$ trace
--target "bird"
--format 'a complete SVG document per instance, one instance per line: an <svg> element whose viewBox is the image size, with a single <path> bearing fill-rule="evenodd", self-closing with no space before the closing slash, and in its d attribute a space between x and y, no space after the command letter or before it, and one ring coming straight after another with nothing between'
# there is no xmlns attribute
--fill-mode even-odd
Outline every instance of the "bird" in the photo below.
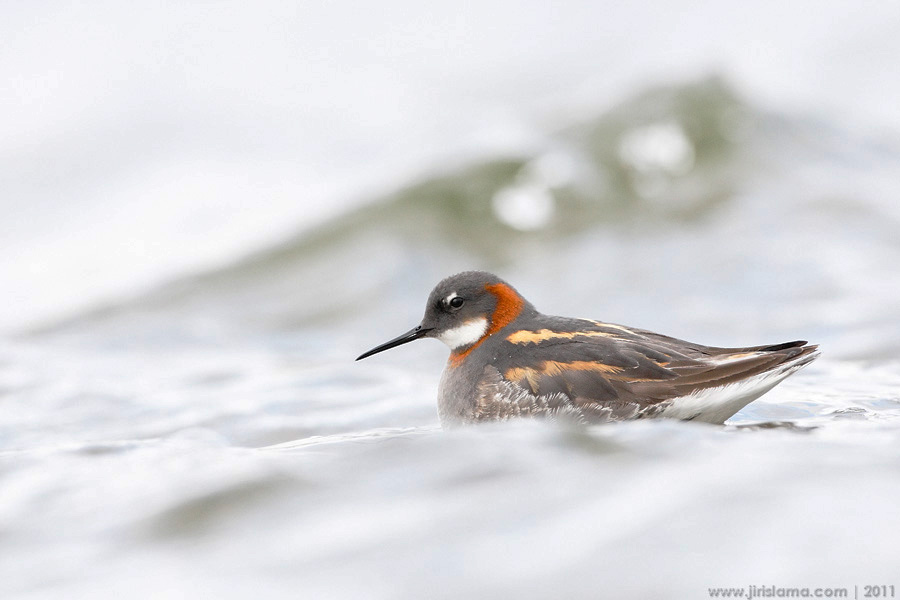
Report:
<svg viewBox="0 0 900 600"><path fill-rule="evenodd" d="M356 361L421 338L435 338L448 346L451 352L438 389L438 414L443 428L523 417L540 417L589 424L649 418L664 418L720 424L820 355L818 347L801 340L771 345L731 348L706 346L641 329L588 319L543 315L512 286L494 274L482 271L467 271L442 279L430 293L422 321L413 329L360 355Z"/></svg>

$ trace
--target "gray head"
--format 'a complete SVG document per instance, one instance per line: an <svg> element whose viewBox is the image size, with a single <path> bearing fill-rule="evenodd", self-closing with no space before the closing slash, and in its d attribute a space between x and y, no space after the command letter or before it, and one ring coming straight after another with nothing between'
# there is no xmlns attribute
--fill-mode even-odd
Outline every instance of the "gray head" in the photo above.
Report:
<svg viewBox="0 0 900 600"><path fill-rule="evenodd" d="M434 288L429 296L424 316L420 325L406 333L361 355L357 360L365 358L374 354L423 337L431 337L441 340L455 353L461 353L473 347L523 314L535 313L533 306L521 297L514 288L498 277L490 273L479 271L467 271L444 279Z"/></svg>

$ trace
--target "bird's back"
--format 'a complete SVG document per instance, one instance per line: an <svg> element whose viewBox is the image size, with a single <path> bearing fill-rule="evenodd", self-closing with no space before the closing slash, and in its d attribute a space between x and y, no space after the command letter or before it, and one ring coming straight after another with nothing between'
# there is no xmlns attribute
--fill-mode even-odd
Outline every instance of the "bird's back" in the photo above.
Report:
<svg viewBox="0 0 900 600"><path fill-rule="evenodd" d="M491 336L460 364L449 363L440 388L439 407L443 423L495 420L524 416L562 417L590 423L636 418L665 417L720 423L818 356L817 347L803 341L743 348L719 348L705 346L643 330L603 322L538 315L523 322L516 322Z"/></svg>

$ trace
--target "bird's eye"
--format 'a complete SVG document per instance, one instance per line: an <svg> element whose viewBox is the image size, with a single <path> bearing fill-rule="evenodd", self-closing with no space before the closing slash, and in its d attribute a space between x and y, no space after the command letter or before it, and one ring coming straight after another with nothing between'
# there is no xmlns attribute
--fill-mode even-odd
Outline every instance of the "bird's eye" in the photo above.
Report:
<svg viewBox="0 0 900 600"><path fill-rule="evenodd" d="M450 300L449 305L454 308L459 308L463 305L464 301L464 299L460 297L455 297Z"/></svg>

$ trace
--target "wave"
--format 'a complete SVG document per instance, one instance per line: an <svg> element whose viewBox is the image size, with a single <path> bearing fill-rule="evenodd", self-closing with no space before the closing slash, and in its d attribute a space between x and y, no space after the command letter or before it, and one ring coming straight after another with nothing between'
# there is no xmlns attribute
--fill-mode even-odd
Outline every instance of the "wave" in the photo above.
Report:
<svg viewBox="0 0 900 600"><path fill-rule="evenodd" d="M858 144L847 144L845 134L822 123L770 113L754 106L718 76L647 89L584 121L544 133L539 148L482 160L450 171L432 175L223 268L171 282L136 299L119 302L33 330L32 334L79 330L125 319L137 322L179 316L195 323L269 330L290 330L369 318L412 295L421 301L421 291L453 270L474 267L527 274L562 270L571 279L591 268L578 259L604 251L599 240L614 239L620 248L633 244L652 245L689 227L697 237L721 241L722 219L738 209L760 229L747 240L750 245L765 244L786 212L803 210L804 198L792 194L793 183L783 177L804 166L848 162ZM664 244L657 252L681 251L676 245Z"/></svg>

